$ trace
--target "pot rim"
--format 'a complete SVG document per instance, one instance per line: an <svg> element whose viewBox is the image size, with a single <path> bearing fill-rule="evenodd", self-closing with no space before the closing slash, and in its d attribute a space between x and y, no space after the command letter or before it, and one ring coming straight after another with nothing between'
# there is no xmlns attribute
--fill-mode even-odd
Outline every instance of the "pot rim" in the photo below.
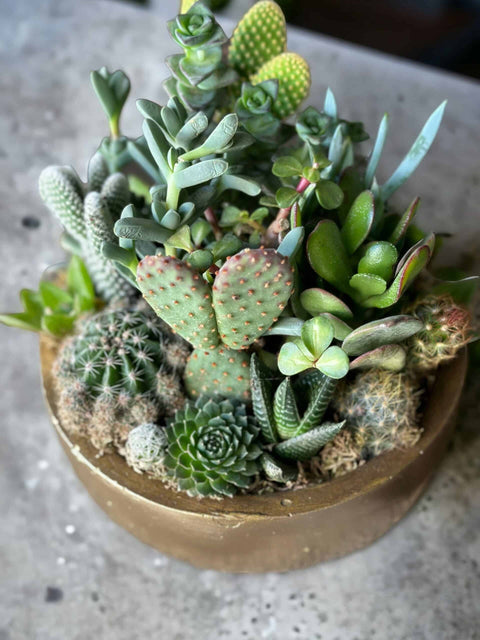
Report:
<svg viewBox="0 0 480 640"><path fill-rule="evenodd" d="M197 499L168 487L160 480L135 472L117 452L99 455L97 450L84 438L77 436L69 436L64 430L57 416L57 401L51 370L60 342L46 335L40 335L40 357L44 396L52 422L61 440L79 462L86 465L106 482L133 496L138 500L156 503L164 508L204 517L229 516L246 516L257 519L289 516L327 508L353 500L387 483L400 474L408 473L410 467L434 442L439 431L451 418L460 397L467 369L467 352L464 348L457 357L438 369L422 417L423 432L418 444L403 450L397 449L375 457L353 471L324 483L309 486L295 490L291 489L258 495L239 495L221 500L210 498ZM443 416L441 422L434 424L433 413Z"/></svg>

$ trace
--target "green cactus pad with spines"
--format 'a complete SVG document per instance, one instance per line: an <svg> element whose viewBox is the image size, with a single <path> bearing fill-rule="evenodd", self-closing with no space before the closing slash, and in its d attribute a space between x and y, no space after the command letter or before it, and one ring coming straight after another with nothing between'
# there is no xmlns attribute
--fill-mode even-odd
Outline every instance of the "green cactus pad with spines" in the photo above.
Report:
<svg viewBox="0 0 480 640"><path fill-rule="evenodd" d="M273 104L272 110L275 115L280 118L286 118L295 112L303 101L308 95L311 83L311 77L308 63L298 54L290 52L286 52L279 55L264 64L249 80L255 85L266 80L277 79L279 84L279 88L277 97Z"/></svg>
<svg viewBox="0 0 480 640"><path fill-rule="evenodd" d="M85 224L83 218L83 186L75 172L68 166L49 166L42 171L39 180L39 194L47 206L63 225L69 234L79 242L83 242L86 236Z"/></svg>
<svg viewBox="0 0 480 640"><path fill-rule="evenodd" d="M122 173L115 173L108 177L103 184L101 191L101 196L105 201L114 223L119 218L123 210L130 203L130 192L127 178Z"/></svg>
<svg viewBox="0 0 480 640"><path fill-rule="evenodd" d="M248 402L250 401L250 385L249 354L244 351L237 351L220 345L214 349L209 350L197 349L192 352L188 360L184 375L184 385L189 396L196 398L203 394L209 396L216 395Z"/></svg>
<svg viewBox="0 0 480 640"><path fill-rule="evenodd" d="M139 263L137 271L137 283L145 299L159 316L176 332L192 344L195 348L214 349L219 343L216 321L212 306L212 298L210 288L199 273L192 268L189 264L172 257L158 255L147 256Z"/></svg>
<svg viewBox="0 0 480 640"><path fill-rule="evenodd" d="M242 18L235 29L230 42L228 55L230 64L234 67L241 77L247 78L260 69L265 63L286 50L286 43L287 39L285 17L278 4L270 0L263 0L255 4Z"/></svg>
<svg viewBox="0 0 480 640"><path fill-rule="evenodd" d="M287 258L272 249L251 249L247 248L228 259L217 274L213 287L213 301L220 337L227 346L234 349L246 348L267 331L282 312L289 300L293 286L293 270Z"/></svg>

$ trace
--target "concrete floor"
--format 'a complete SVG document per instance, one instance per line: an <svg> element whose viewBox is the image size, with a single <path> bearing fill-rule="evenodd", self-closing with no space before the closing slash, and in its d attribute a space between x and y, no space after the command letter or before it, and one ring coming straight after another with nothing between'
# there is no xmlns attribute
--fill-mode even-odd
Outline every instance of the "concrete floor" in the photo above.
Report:
<svg viewBox="0 0 480 640"><path fill-rule="evenodd" d="M0 458L0 640L140 640L148 637L175 640L260 640L478 640L480 636L480 490L479 379L473 375L463 399L458 428L451 450L426 495L396 528L370 548L334 562L286 575L234 576L196 570L147 548L111 522L92 502L72 472L54 436L41 398L36 336L0 327L2 408ZM102 65L125 68L132 78L132 95L162 100L163 56L173 51L161 17L175 15L176 2L163 0L158 16L115 3L48 0L0 0L0 174L1 250L3 269L0 310L16 310L18 288L36 285L43 269L63 257L55 242L60 229L41 204L37 192L37 177L46 164L73 164L84 176L86 163L106 126L88 82L89 71ZM343 115L363 120L373 132L385 109L390 112L392 129L381 174L386 177L414 138L429 113L446 96L450 100L443 128L426 162L397 197L404 206L417 194L424 196L419 221L432 228L457 234L443 254L451 261L468 263L480 244L480 134L480 87L458 77L428 70L319 37L292 32L289 47L304 54L312 65L314 84L310 103L320 105L329 84L337 95ZM142 123L131 99L124 118L125 131L134 134Z"/></svg>

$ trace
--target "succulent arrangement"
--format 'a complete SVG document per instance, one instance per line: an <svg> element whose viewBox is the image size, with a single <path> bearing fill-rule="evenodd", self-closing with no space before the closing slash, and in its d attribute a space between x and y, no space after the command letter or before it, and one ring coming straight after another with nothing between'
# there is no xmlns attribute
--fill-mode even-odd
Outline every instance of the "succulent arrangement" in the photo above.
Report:
<svg viewBox="0 0 480 640"><path fill-rule="evenodd" d="M61 244L72 256L66 274L41 282L38 293L25 289L21 294L25 312L0 316L5 324L50 333L61 341L54 371L60 419L68 433L88 439L102 453L116 450L134 468L193 496L225 497L240 492L271 491L329 479L349 471L390 449L411 446L422 436L418 412L425 380L473 338L466 300L476 282L472 278L440 280L430 266L439 241L415 224L418 197L403 211L396 211L388 201L422 161L437 134L446 103L432 113L400 165L383 185L376 178L389 126L386 114L371 145L358 146L369 139L362 124L341 118L333 92L328 88L323 108L301 107L309 92L311 78L307 61L287 48L285 18L273 0L260 0L245 14L229 40L206 3L183 0L181 13L167 24L170 34L180 51L166 59L171 75L164 84L169 97L164 107L144 98L136 102L143 120L142 134L134 139L121 133L120 118L131 84L123 71L94 70L90 80L109 121L109 131L89 163L86 184L71 167L47 167L40 176L40 196L65 229Z"/></svg>

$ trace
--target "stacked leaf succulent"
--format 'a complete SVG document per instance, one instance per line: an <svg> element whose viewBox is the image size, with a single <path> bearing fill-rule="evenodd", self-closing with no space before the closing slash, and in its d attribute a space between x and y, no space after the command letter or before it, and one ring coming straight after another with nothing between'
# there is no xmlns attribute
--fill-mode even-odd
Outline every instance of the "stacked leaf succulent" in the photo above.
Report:
<svg viewBox="0 0 480 640"><path fill-rule="evenodd" d="M38 293L22 290L23 313L0 316L4 323L64 337L55 369L61 421L69 433L87 437L100 451L116 448L136 471L148 473L196 497L222 497L255 490L266 491L340 475L393 448L412 445L420 435L417 411L422 382L441 363L453 357L472 337L468 312L459 300L475 284L471 278L442 281L426 271L440 243L416 224L419 198L398 212L389 199L416 169L435 139L445 108L444 102L433 112L393 174L382 184L377 177L389 127L389 115L383 116L368 156L364 156L368 135L361 123L343 118L330 88L320 109L310 105L297 113L309 90L311 79L307 61L288 49L285 19L279 6L271 0L257 1L240 21L229 40L212 12L213 2L182 0L180 15L168 22L169 35L180 49L166 60L171 75L164 84L168 95L165 105L143 98L136 103L144 123L134 137L120 130L121 113L130 91L130 82L124 71L93 70L90 81L108 120L109 131L90 160L86 185L71 167L47 167L40 177L40 195L65 228L61 245L73 255L65 283L42 282Z"/></svg>

